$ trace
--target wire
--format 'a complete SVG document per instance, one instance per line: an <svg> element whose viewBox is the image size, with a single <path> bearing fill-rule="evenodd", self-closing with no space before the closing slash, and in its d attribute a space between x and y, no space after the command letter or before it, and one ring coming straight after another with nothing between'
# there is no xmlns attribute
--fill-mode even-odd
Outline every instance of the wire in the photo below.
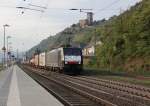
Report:
<svg viewBox="0 0 150 106"><path fill-rule="evenodd" d="M43 8L46 8L44 9L51 10L71 10L68 8L48 8L47 6ZM10 6L0 5L0 8L14 8L15 10L16 7ZM106 10L99 10L101 11L115 11L120 9L108 9ZM28 7L27 7L23 7L19 9L25 9L23 10L29 9L33 9ZM41 12L42 9L37 9L38 11L40 10ZM93 9L93 10L97 10L99 9ZM19 7L17 7L17 8L18 8ZM42 11L42 12L43 12L44 11ZM36 9L35 9L35 10L36 10ZM91 10L92 10L92 9L91 9Z"/></svg>
<svg viewBox="0 0 150 106"><path fill-rule="evenodd" d="M42 8L43 9L48 9L46 7L35 5L29 3L28 5L34 7Z"/></svg>
<svg viewBox="0 0 150 106"><path fill-rule="evenodd" d="M30 10L42 12L45 12L43 10L31 8L23 7L15 7L19 9Z"/></svg>
<svg viewBox="0 0 150 106"><path fill-rule="evenodd" d="M96 12L108 10L106 9L109 8L113 6L115 4L121 1L119 0L115 0L115 1L106 6Z"/></svg>

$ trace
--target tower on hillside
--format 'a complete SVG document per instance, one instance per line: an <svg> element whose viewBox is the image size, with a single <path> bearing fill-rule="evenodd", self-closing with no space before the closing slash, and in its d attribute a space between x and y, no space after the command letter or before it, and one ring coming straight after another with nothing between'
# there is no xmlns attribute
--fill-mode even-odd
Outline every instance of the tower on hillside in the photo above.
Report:
<svg viewBox="0 0 150 106"><path fill-rule="evenodd" d="M88 25L92 25L93 21L93 12L87 12L87 17Z"/></svg>

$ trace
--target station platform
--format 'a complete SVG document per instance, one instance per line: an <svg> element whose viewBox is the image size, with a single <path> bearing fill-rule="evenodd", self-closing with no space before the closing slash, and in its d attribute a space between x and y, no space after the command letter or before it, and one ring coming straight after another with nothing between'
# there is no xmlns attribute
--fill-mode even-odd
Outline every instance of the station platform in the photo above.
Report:
<svg viewBox="0 0 150 106"><path fill-rule="evenodd" d="M62 106L64 105L60 102L53 96L49 93L42 87L29 76L18 67L18 66L15 65L5 70L1 71L0 72L0 106Z"/></svg>

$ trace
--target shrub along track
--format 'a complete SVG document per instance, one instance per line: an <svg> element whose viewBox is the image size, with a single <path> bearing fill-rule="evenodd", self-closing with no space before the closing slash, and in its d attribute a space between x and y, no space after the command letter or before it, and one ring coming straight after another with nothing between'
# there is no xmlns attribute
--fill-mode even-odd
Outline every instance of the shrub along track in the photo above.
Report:
<svg viewBox="0 0 150 106"><path fill-rule="evenodd" d="M99 103L104 104L105 106L114 104L117 106L150 106L150 100L148 95L149 91L147 87L147 90L145 87L144 89L137 86L136 87L131 85L129 86L127 86L128 84L106 80L104 80L97 78L82 76L75 76L77 77L65 75L52 72L50 73L52 74L47 74L39 69L34 69L30 67L25 67L39 74L48 79L51 79L64 86L70 88L68 87L72 87L71 89L75 92L90 99L89 101L92 100Z"/></svg>

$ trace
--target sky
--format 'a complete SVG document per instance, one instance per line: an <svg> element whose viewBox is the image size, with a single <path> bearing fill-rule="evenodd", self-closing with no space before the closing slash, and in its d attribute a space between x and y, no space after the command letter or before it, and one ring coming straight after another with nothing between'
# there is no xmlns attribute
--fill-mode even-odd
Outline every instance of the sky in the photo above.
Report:
<svg viewBox="0 0 150 106"><path fill-rule="evenodd" d="M4 47L3 46L3 34L4 32L3 25L6 24L10 25L10 27L6 27L6 36L11 36L10 40L8 41L12 43L11 46L13 51L19 50L20 51L25 51L38 44L41 40L45 39L51 35L52 36L73 24L78 22L80 18L81 19L87 18L85 13L81 13L78 11L71 11L68 9L73 8L78 8L93 9L94 15L94 20L100 20L104 18L108 18L114 15L118 15L119 13L124 11L128 9L132 6L134 5L141 0L0 0L0 48ZM25 9L23 10L15 7L22 6L29 8L32 8L40 10L44 10L44 12L28 10ZM46 9L41 8L30 6L32 5L30 4L40 6L48 8ZM22 14L22 11L24 11L24 14ZM2 54L0 49L0 55Z"/></svg>

